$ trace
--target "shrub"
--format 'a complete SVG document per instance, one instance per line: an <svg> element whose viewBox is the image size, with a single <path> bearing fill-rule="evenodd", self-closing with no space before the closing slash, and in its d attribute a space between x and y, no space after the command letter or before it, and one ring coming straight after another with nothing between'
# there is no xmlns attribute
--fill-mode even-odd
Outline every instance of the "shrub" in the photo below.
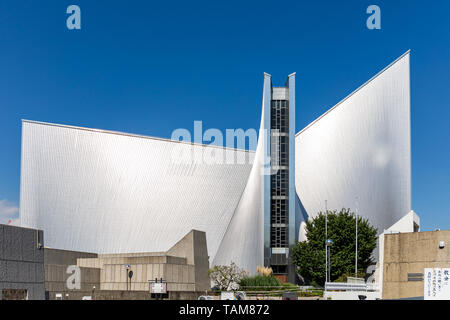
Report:
<svg viewBox="0 0 450 320"><path fill-rule="evenodd" d="M267 291L280 289L283 285L280 280L272 276L256 275L254 276L246 276L242 278L239 284L241 288L247 291L263 291L261 290Z"/></svg>
<svg viewBox="0 0 450 320"><path fill-rule="evenodd" d="M214 284L213 286L219 290L224 291L232 290L236 288L240 281L245 275L245 271L237 266L233 261L229 266L223 266L217 265L207 271L209 275Z"/></svg>
<svg viewBox="0 0 450 320"><path fill-rule="evenodd" d="M272 268L268 267L257 266L257 273L261 274L265 276L269 276L272 275L273 271Z"/></svg>
<svg viewBox="0 0 450 320"><path fill-rule="evenodd" d="M345 273L346 274L343 274L334 281L335 282L347 282L348 277L353 277L356 275L352 274L349 275ZM364 279L365 275L365 274L366 273L361 270L359 270L357 277L360 278Z"/></svg>

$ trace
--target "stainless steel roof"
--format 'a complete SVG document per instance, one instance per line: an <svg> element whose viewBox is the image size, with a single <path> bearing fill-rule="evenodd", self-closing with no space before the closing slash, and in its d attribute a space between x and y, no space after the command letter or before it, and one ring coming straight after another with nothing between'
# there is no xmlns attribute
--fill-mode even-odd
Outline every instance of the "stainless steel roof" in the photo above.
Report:
<svg viewBox="0 0 450 320"><path fill-rule="evenodd" d="M210 261L214 256L247 181L251 166L250 160L245 164L210 164L200 161L203 155L220 154L233 157L242 153L253 159L254 152L177 142L169 140L98 130L28 121L22 121L22 155L20 217L22 225L45 230L45 244L50 247L99 253L164 252L192 229L206 231ZM192 153L201 156L179 164L179 155Z"/></svg>

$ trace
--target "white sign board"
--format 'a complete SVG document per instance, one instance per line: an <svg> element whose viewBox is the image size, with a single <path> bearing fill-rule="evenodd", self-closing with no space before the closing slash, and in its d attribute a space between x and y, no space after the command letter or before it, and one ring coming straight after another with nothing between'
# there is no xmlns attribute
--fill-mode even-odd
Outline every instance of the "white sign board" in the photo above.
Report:
<svg viewBox="0 0 450 320"><path fill-rule="evenodd" d="M221 300L236 300L235 297L234 291L233 293L232 291L228 292L222 291L221 294Z"/></svg>
<svg viewBox="0 0 450 320"><path fill-rule="evenodd" d="M272 248L272 254L288 254L288 248L274 248L276 247Z"/></svg>
<svg viewBox="0 0 450 320"><path fill-rule="evenodd" d="M167 290L166 283L158 283L154 282L156 283L151 283L150 290L151 293L158 294L163 294L167 293Z"/></svg>
<svg viewBox="0 0 450 320"><path fill-rule="evenodd" d="M424 268L424 300L450 300L450 268Z"/></svg>

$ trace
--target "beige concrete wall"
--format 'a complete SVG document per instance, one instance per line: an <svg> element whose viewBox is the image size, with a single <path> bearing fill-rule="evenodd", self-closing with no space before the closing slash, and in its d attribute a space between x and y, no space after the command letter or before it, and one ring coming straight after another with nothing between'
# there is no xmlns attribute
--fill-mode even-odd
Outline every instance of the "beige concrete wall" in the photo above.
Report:
<svg viewBox="0 0 450 320"><path fill-rule="evenodd" d="M130 254L130 257L123 256L123 254L117 256L111 255L104 257L105 255L100 256L96 259L83 258L77 259L77 266L88 267L103 268L104 265L108 265L145 264L163 264L167 263L180 264L186 264L187 259L183 257L165 256L154 256L150 253L148 253L148 256L134 256L134 254Z"/></svg>
<svg viewBox="0 0 450 320"><path fill-rule="evenodd" d="M60 265L77 265L77 259L82 258L96 258L98 255L94 253L82 252L57 249L49 248L44 248L44 258L45 264Z"/></svg>
<svg viewBox="0 0 450 320"><path fill-rule="evenodd" d="M424 281L408 281L408 273L424 273L424 268L445 267L450 267L450 231L433 231L429 232L419 232L392 234L386 234L384 242L383 286L383 299L392 299L416 297L424 295ZM444 249L439 248L439 241L444 241L445 245Z"/></svg>
<svg viewBox="0 0 450 320"><path fill-rule="evenodd" d="M209 260L207 249L206 234L203 232L195 230L191 230L189 233L168 250L167 254L172 256L185 257L188 265L195 265L194 277L195 276L194 282L196 286L194 290L199 291L209 290L211 289L209 274L208 276Z"/></svg>
<svg viewBox="0 0 450 320"><path fill-rule="evenodd" d="M131 290L144 291L149 290L149 281L162 278L168 283L168 290L183 291L195 291L195 266L183 264L130 264L129 270L133 271L133 275L131 283ZM101 270L101 290L126 290L127 286L126 269L125 264L104 264Z"/></svg>
<svg viewBox="0 0 450 320"><path fill-rule="evenodd" d="M81 299L82 296L91 295L94 286L98 289L100 286L100 269L80 267L80 275L81 285L80 289L68 289L66 283L67 279L72 274L67 274L67 265L45 265L45 289L48 293L51 300L55 299L56 292L63 295L63 299Z"/></svg>
<svg viewBox="0 0 450 320"><path fill-rule="evenodd" d="M167 283L167 291L172 292L197 292L211 289L208 273L209 262L207 253L206 236L204 232L192 230L172 247L167 253L149 253L107 254L96 255L88 253L59 250L49 250L48 254L50 262L60 262L66 265L60 265L56 263L46 265L46 284L47 290L53 293L64 293L66 289L65 280L70 275L66 274L67 264L76 264L82 269L82 287L80 291L90 296L94 284L97 289L105 292L110 291L137 291L150 292L150 281L163 278ZM133 271L133 276L130 283L127 278L127 265L129 265L128 271ZM95 275L89 276L90 270L96 270Z"/></svg>
<svg viewBox="0 0 450 320"><path fill-rule="evenodd" d="M120 254L102 254L96 259L78 259L78 265L88 267L96 267L101 269L101 290L127 290L126 265L130 266L129 270L133 271L133 276L131 282L131 290L138 290L149 291L150 284L148 283L156 278L163 278L167 283L167 291L199 291L210 290L210 282L208 274L209 262L207 252L206 236L204 232L192 230L165 253L142 253ZM96 260L95 262L89 260Z"/></svg>

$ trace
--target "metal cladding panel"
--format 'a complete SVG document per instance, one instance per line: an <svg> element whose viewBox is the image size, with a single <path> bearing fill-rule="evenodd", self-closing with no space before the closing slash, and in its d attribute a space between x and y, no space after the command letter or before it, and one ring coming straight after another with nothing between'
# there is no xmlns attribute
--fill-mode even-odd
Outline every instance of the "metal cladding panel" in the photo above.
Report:
<svg viewBox="0 0 450 320"><path fill-rule="evenodd" d="M296 229L299 222L296 221L296 201L295 178L295 73L288 76L289 98L289 247L293 246L298 239L298 233L296 233Z"/></svg>
<svg viewBox="0 0 450 320"><path fill-rule="evenodd" d="M297 194L309 217L315 217L319 211L324 211L324 203L326 199L330 210L349 208L370 221L381 232L389 227L411 210L411 162L410 139L410 102L409 51L392 64L303 130L297 134L295 144L295 178Z"/></svg>
<svg viewBox="0 0 450 320"><path fill-rule="evenodd" d="M247 182L255 152L183 143L167 140L80 128L23 121L22 139L21 189L20 212L21 225L45 230L47 246L62 249L101 253L117 253L165 251L193 229L206 232L209 255L213 259ZM201 156L207 153L234 157L243 153L250 159L244 164L208 164L197 159L179 163L175 161L180 153L188 154L192 151Z"/></svg>
<svg viewBox="0 0 450 320"><path fill-rule="evenodd" d="M264 224L263 239L264 243L263 256L263 262L260 266L264 265L264 258L269 258L271 254L270 242L271 230L271 210L270 206L271 200L271 177L269 173L272 173L271 168L271 158L270 160L271 152L271 111L272 89L272 80L271 75L264 73L263 95L262 110L261 122L259 138L260 151L257 154L257 159L263 162L264 170L264 178L257 178L263 181L252 181L253 186L260 182L262 184L263 192L263 208Z"/></svg>
<svg viewBox="0 0 450 320"><path fill-rule="evenodd" d="M265 73L264 80L262 110L261 121L257 148L253 165L247 184L220 246L212 265L229 265L232 261L251 274L255 273L258 266L264 265L264 251L270 254L270 210L265 213L265 209L270 206L270 192L265 181L268 176L270 181L270 151L268 142L270 137L270 130L265 129L270 127L270 122L267 122L267 116L270 115L271 99L271 76Z"/></svg>

